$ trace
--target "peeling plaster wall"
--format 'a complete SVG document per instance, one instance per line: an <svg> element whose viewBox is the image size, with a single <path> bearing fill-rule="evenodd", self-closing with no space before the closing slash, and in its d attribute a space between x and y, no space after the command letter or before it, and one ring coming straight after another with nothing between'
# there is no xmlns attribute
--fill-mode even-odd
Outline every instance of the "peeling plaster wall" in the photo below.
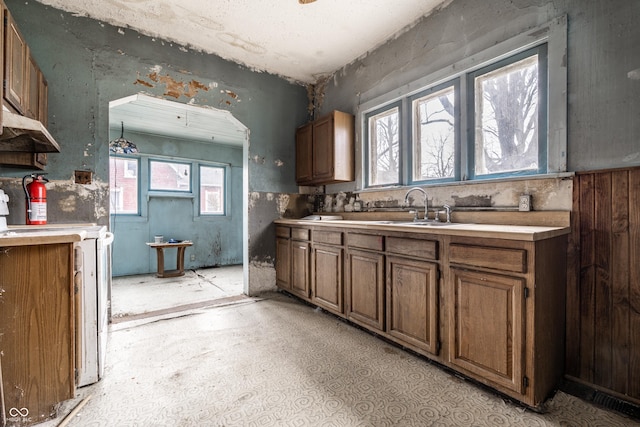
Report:
<svg viewBox="0 0 640 427"><path fill-rule="evenodd" d="M251 252L249 261L250 271L254 278L261 277L265 280L256 280L256 284L261 283L258 288L254 286L251 290L252 295L267 290L275 290L275 228L272 223L275 219L284 218L299 218L309 214L312 210L312 199L305 195L292 193L251 192L249 196L249 231Z"/></svg>
<svg viewBox="0 0 640 427"><path fill-rule="evenodd" d="M391 92L411 82L432 74L466 57L566 14L568 18L568 95L568 154L568 171L578 171L640 165L640 95L640 56L637 49L640 44L640 1L564 0L455 0L446 7L422 20L417 26L365 56L344 67L324 84L322 113L335 109L351 112L357 111L359 104ZM353 190L353 185L330 186L329 192Z"/></svg>
<svg viewBox="0 0 640 427"><path fill-rule="evenodd" d="M109 223L107 190L108 176L108 102L142 92L180 102L228 110L250 130L247 171L249 191L293 193L297 191L295 176L294 129L306 121L307 94L305 88L266 73L257 73L213 55L195 52L175 44L144 36L125 28L117 28L92 19L72 15L35 2L7 0L7 4L49 84L49 130L62 148L62 153L49 155L49 164L46 171L50 180L48 196L51 201L49 216L51 222L89 221L104 224ZM13 204L23 198L11 178L18 178L31 171L0 166L1 186L8 186ZM93 171L95 186L81 188L70 181L74 170ZM267 233L277 215L274 210L269 216L257 221L249 215L249 221L262 227L252 231L260 235ZM272 262L271 258L266 259L262 250L257 250L249 245L249 257L260 262ZM20 223L21 208L14 207L8 220L9 224ZM249 289L255 285L249 277ZM250 235L249 241L260 240Z"/></svg>

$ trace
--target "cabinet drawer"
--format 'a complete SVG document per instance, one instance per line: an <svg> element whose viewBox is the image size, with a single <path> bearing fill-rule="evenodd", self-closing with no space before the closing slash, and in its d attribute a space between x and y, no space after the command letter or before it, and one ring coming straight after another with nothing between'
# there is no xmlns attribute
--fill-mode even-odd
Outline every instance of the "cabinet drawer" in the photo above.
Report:
<svg viewBox="0 0 640 427"><path fill-rule="evenodd" d="M451 263L502 270L521 273L526 273L527 268L526 263L526 250L522 249L504 248L451 244L449 252L449 258Z"/></svg>
<svg viewBox="0 0 640 427"><path fill-rule="evenodd" d="M396 254L405 255L418 258L438 260L438 242L434 241L395 237L387 237L386 242L387 248L387 252Z"/></svg>
<svg viewBox="0 0 640 427"><path fill-rule="evenodd" d="M293 228L291 230L291 237L292 239L303 240L309 240L310 231L309 229Z"/></svg>
<svg viewBox="0 0 640 427"><path fill-rule="evenodd" d="M336 245L343 245L343 233L335 231L321 231L315 230L313 236L313 241L318 243L322 243Z"/></svg>
<svg viewBox="0 0 640 427"><path fill-rule="evenodd" d="M380 251L384 250L384 237L382 236L371 235L365 234L349 233L347 239L347 243L349 247L354 247L373 250Z"/></svg>
<svg viewBox="0 0 640 427"><path fill-rule="evenodd" d="M289 238L290 238L291 234L291 230L289 227L277 226L276 227L276 237Z"/></svg>

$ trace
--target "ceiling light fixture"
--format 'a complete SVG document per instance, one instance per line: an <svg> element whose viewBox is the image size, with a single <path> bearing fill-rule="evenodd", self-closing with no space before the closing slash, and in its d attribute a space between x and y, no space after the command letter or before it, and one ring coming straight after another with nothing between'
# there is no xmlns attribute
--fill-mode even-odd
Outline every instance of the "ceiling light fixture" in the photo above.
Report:
<svg viewBox="0 0 640 427"><path fill-rule="evenodd" d="M307 4L315 2L317 0L298 0L300 4Z"/></svg>
<svg viewBox="0 0 640 427"><path fill-rule="evenodd" d="M139 152L135 144L129 141L123 137L124 127L123 122L121 122L121 136L117 139L113 140L109 142L109 149L110 153L123 154L134 154Z"/></svg>

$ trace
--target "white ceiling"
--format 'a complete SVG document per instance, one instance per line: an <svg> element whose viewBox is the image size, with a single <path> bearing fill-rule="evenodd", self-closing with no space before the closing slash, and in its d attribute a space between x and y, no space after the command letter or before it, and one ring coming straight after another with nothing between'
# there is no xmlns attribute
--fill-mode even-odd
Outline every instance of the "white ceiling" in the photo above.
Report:
<svg viewBox="0 0 640 427"><path fill-rule="evenodd" d="M41 3L81 16L85 16L120 27L124 31L129 28L151 37L185 46L190 49L214 54L259 72L268 72L298 83L314 83L336 71L408 29L424 16L451 0L320 0L307 4L300 4L298 0L36 0ZM120 120L116 116L122 113L126 129L144 131L145 126L151 126L153 133L162 134L168 132L186 137L192 131L178 120L163 122L156 120L149 124L134 121L132 117L149 115L143 110L149 107L147 102L132 102L133 111L122 103L111 113L110 126L120 128ZM217 115L214 110L205 111L202 124L192 128L216 122L207 118L207 114ZM210 141L216 129L209 129L206 137L198 134L194 138ZM170 115L179 116L181 112L171 110Z"/></svg>
<svg viewBox="0 0 640 427"><path fill-rule="evenodd" d="M109 107L109 119L112 135L120 136L123 124L125 139L130 139L129 133L132 131L194 141L235 146L241 147L248 136L245 126L236 119L229 111L201 107L157 98L142 94L138 94L110 102ZM138 148L144 151L144 146Z"/></svg>
<svg viewBox="0 0 640 427"><path fill-rule="evenodd" d="M79 15L86 16L120 27L133 29L143 34L183 45L193 49L213 54L244 65L256 71L266 71L298 82L315 83L319 78L329 75L413 25L422 17L449 0L320 0L307 4L301 4L296 0L37 0L41 3Z"/></svg>

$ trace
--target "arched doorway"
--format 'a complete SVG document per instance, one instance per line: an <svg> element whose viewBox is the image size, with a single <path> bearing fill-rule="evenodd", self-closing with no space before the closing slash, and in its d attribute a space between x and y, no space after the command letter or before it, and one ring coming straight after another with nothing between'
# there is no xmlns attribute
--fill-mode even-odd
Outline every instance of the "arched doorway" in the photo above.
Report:
<svg viewBox="0 0 640 427"><path fill-rule="evenodd" d="M152 242L155 235L194 242L185 256L185 270L227 266L242 264L243 293L248 295L247 176L248 129L229 112L208 107L185 104L141 94L137 94L109 102L109 130L111 142L121 137L135 144L136 150L110 150L110 207L111 228L116 236L113 247L113 273L115 277L153 274L157 268L156 252L147 246L145 242ZM165 262L176 264L172 254ZM211 181L213 175L218 177L216 182Z"/></svg>

